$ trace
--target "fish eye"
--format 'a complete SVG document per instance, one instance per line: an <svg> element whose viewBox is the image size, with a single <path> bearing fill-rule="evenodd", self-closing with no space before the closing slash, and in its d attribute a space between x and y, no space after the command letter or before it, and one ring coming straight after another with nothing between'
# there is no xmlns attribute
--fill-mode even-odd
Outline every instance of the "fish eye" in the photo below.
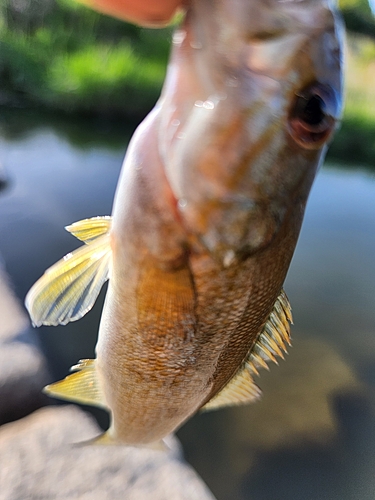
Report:
<svg viewBox="0 0 375 500"><path fill-rule="evenodd" d="M295 95L295 100L289 118L289 131L294 140L301 146L307 149L318 149L328 140L335 128L338 111L338 103L334 91L330 86L321 84L315 82L302 90L302 91Z"/></svg>

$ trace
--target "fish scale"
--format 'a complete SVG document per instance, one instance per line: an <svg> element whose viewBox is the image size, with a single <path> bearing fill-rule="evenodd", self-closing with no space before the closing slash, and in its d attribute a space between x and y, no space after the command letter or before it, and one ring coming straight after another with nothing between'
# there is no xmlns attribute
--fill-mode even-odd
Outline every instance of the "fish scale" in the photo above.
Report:
<svg viewBox="0 0 375 500"><path fill-rule="evenodd" d="M202 333L206 330L210 332L215 331L215 339L220 338L220 331L224 338L228 339L226 347L222 351L219 359L214 377L215 381L210 397L217 393L234 373L247 354L250 348L255 342L261 328L265 321L264 310L270 312L280 292L294 247L293 240L283 248L289 248L289 256L286 251L279 253L279 260L275 260L273 248L269 250L269 259L262 255L258 261L251 260L243 261L234 278L232 270L227 280L236 285L234 289L237 299L228 296L228 309L236 310L236 320L224 309L219 316L220 306L212 312L212 317L216 319L214 326L206 321L201 325ZM220 294L216 288L210 292L204 288L201 295L205 297L205 303L214 304ZM254 281L257 292L252 297L248 283L250 279ZM199 315L204 318L209 317L204 309ZM242 307L234 308L235 302L243 302ZM226 288L225 283L221 286L225 293ZM231 335L227 335L227 329L231 330ZM206 279L210 280L210 276L205 274ZM269 275L268 282L263 278ZM201 289L198 281L197 288Z"/></svg>

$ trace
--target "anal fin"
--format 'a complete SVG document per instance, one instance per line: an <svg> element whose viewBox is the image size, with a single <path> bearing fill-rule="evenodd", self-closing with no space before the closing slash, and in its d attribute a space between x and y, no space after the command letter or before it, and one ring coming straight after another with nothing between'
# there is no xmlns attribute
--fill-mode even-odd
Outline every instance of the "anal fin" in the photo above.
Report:
<svg viewBox="0 0 375 500"><path fill-rule="evenodd" d="M50 396L83 404L101 407L101 408L108 409L105 403L105 399L98 382L95 366L95 360L88 359L86 360L82 360L71 369L74 370L79 370L64 379L55 383L49 385L44 388L44 392Z"/></svg>

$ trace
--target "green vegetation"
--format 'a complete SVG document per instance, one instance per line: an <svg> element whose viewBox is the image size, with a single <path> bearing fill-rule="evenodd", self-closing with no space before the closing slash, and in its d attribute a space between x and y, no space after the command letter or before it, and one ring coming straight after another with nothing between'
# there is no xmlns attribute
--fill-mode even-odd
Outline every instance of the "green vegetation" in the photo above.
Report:
<svg viewBox="0 0 375 500"><path fill-rule="evenodd" d="M339 4L342 10L344 20L347 28L350 32L368 36L375 40L375 20L372 15L368 0L340 0Z"/></svg>
<svg viewBox="0 0 375 500"><path fill-rule="evenodd" d="M70 0L0 0L0 106L9 107L43 108L50 113L67 114L104 118L112 120L127 118L133 123L140 120L151 108L158 98L165 73L171 35L171 29L159 30L147 30L99 14ZM367 0L341 0L340 4L350 34L348 46L348 62L346 75L347 93L345 114L341 129L330 150L331 158L375 163L375 18L371 15Z"/></svg>
<svg viewBox="0 0 375 500"><path fill-rule="evenodd" d="M112 117L125 116L140 118L152 107L158 97L164 77L169 50L170 30L145 30L98 14L70 0L35 0L25 3L21 13L16 9L23 3L12 0L6 0L0 8L0 104L38 106L71 113L108 115Z"/></svg>
<svg viewBox="0 0 375 500"><path fill-rule="evenodd" d="M375 40L361 36L352 36L348 40L347 46L346 84L346 102L343 120L340 130L331 146L329 153L332 158L337 158L347 162L359 161L375 166Z"/></svg>

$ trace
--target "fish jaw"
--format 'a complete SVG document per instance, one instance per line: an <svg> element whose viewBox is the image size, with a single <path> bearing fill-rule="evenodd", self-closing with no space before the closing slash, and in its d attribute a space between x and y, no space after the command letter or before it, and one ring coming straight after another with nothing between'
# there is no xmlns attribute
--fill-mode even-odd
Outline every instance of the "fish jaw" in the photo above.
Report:
<svg viewBox="0 0 375 500"><path fill-rule="evenodd" d="M341 25L329 1L279 2L274 1L232 2L193 1L183 26L175 35L172 59L161 101L161 126L159 132L159 150L171 188L178 203L178 209L187 228L219 262L229 261L230 254L242 258L265 248L273 241L293 209L300 210L305 204L316 172L325 154L326 147L341 113L342 76L341 71ZM312 88L318 99L323 99L328 124L320 135L310 133L309 127L304 128L295 112L297 100Z"/></svg>

